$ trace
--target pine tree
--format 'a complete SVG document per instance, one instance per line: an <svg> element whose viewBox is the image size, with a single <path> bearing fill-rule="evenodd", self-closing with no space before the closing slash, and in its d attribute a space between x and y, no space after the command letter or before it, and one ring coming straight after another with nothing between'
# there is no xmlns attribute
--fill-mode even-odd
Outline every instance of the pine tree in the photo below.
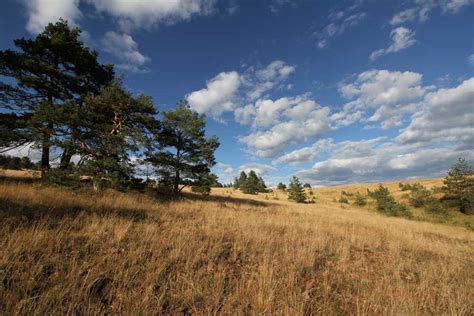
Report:
<svg viewBox="0 0 474 316"><path fill-rule="evenodd" d="M250 170L246 180L243 185L239 185L243 193L248 194L256 194L259 192L260 188L260 181L258 177L255 172L256 171Z"/></svg>
<svg viewBox="0 0 474 316"><path fill-rule="evenodd" d="M290 180L290 184L288 188L288 199L293 200L298 203L303 203L306 201L307 197L304 191L303 186L300 181L296 176L293 176Z"/></svg>
<svg viewBox="0 0 474 316"><path fill-rule="evenodd" d="M284 184L280 182L277 186L277 189L282 190L286 190L287 188L288 187Z"/></svg>
<svg viewBox="0 0 474 316"><path fill-rule="evenodd" d="M163 182L171 186L173 194L178 195L185 186L191 185L209 173L211 168L215 163L214 151L218 148L219 144L217 137L206 138L205 133L205 118L189 108L189 104L185 101L179 101L176 110L162 113L163 119L161 123L162 127L156 137L155 146L148 154L148 161L154 165L161 176Z"/></svg>
<svg viewBox="0 0 474 316"><path fill-rule="evenodd" d="M309 183L305 183L303 186L304 188L308 188L311 189L311 185Z"/></svg>
<svg viewBox="0 0 474 316"><path fill-rule="evenodd" d="M448 174L444 181L445 186L443 188L445 195L443 198L444 201L449 201L458 207L461 212L466 213L470 213L474 212L474 166L470 164L463 158L459 158L458 162L448 171Z"/></svg>
<svg viewBox="0 0 474 316"><path fill-rule="evenodd" d="M132 177L133 167L130 160L131 153L137 155L140 150L149 147L152 135L158 129L158 123L154 117L156 111L150 97L142 95L135 98L121 86L121 82L117 81L103 88L99 95L87 97L84 105L79 140L82 146L76 151L81 157L80 166L84 174L90 175L99 182L104 179L111 182L114 187L122 189L128 185L128 180Z"/></svg>
<svg viewBox="0 0 474 316"><path fill-rule="evenodd" d="M32 142L42 150L41 165L43 171L49 168L50 150L53 145L63 148L61 163L67 166L78 145L76 137L79 133L76 128L82 117L81 109L85 96L89 94L97 94L101 87L109 83L114 77L113 67L109 65L100 65L97 60L97 54L89 50L79 39L81 31L77 28L71 29L65 20L61 20L55 24L50 24L34 39L18 39L13 42L19 50L10 50L0 51L0 75L15 79L15 85L4 83L0 84L0 99L2 107L17 115L9 117L15 129L10 131L8 139L1 144L16 147L19 143ZM22 124L15 126L18 122L18 115L21 119L28 118L26 127Z"/></svg>
<svg viewBox="0 0 474 316"><path fill-rule="evenodd" d="M237 189L242 189L242 188L245 184L247 180L247 174L243 171L240 172L239 178L235 178L234 183L234 188Z"/></svg>

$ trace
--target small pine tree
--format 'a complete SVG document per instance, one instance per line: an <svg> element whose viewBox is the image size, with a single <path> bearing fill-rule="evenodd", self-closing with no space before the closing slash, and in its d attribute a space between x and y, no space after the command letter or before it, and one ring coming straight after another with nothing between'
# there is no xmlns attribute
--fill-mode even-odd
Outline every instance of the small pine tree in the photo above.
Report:
<svg viewBox="0 0 474 316"><path fill-rule="evenodd" d="M474 212L474 167L463 158L459 158L458 162L448 171L448 174L444 181L445 186L443 188L445 195L442 201L448 201L458 207L461 212L470 214Z"/></svg>
<svg viewBox="0 0 474 316"><path fill-rule="evenodd" d="M300 181L296 176L293 176L290 180L290 184L288 190L288 198L298 203L303 203L306 201L307 197L304 191L303 186Z"/></svg>
<svg viewBox="0 0 474 316"><path fill-rule="evenodd" d="M260 188L260 181L258 177L255 172L256 171L250 170L246 180L243 185L240 186L240 188L244 194L256 194L259 192Z"/></svg>
<svg viewBox="0 0 474 316"><path fill-rule="evenodd" d="M277 189L280 190L286 190L287 188L288 187L284 184L280 182L277 186Z"/></svg>
<svg viewBox="0 0 474 316"><path fill-rule="evenodd" d="M309 183L305 183L303 186L304 188L308 188L311 189L311 185Z"/></svg>

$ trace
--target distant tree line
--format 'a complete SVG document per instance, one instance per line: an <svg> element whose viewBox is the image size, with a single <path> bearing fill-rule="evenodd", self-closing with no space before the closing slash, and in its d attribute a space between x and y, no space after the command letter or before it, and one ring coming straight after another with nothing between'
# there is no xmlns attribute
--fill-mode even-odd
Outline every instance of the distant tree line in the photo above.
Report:
<svg viewBox="0 0 474 316"><path fill-rule="evenodd" d="M16 157L5 155L0 155L0 168L15 170L26 169L35 169L39 166L37 164L33 163L29 157Z"/></svg>
<svg viewBox="0 0 474 316"><path fill-rule="evenodd" d="M220 146L217 137L205 137L205 118L192 110L186 101L179 101L175 110L158 113L151 97L144 95L135 96L123 86L121 78L116 77L113 65L103 65L98 62L98 54L85 46L80 39L81 29L69 27L67 21L61 20L54 24L50 24L34 39L14 39L15 50L8 49L0 52L0 76L8 80L0 83L0 151L4 152L29 144L42 153L39 165L43 179L71 178L80 176L90 176L95 187L111 186L118 189L127 189L134 181L134 162L150 164L162 187L166 187L174 194L179 194L185 186L194 186L198 192L207 192L209 186L216 182L210 171L215 162L214 152ZM57 166L51 167L52 152L60 156ZM73 156L79 161L72 165Z"/></svg>

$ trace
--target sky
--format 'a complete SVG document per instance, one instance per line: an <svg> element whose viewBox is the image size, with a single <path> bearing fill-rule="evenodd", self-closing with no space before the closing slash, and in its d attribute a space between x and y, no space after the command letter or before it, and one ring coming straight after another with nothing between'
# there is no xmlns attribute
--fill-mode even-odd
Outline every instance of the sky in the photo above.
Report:
<svg viewBox="0 0 474 316"><path fill-rule="evenodd" d="M474 0L414 0L398 1L352 0L348 1L284 0L3 0L0 4L0 49L13 48L13 38L34 37L50 22L63 18L83 30L82 39L90 47L98 52L102 63L114 63L118 74L123 74L126 87L135 94L151 95L159 112L173 109L178 100L187 99L194 110L206 115L207 135L218 135L221 144L216 153L217 164L213 169L222 183L228 183L241 171L255 170L270 185L285 182L293 175L313 185L331 185L442 176L460 156L474 162ZM30 150L13 153L36 155Z"/></svg>

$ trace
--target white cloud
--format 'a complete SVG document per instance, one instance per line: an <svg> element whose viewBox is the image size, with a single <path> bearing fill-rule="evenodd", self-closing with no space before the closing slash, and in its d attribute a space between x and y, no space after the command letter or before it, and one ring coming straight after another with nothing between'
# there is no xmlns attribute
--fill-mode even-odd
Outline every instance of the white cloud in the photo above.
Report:
<svg viewBox="0 0 474 316"><path fill-rule="evenodd" d="M139 71L141 66L142 66L150 61L150 58L142 54L138 49L138 45L129 34L119 34L115 32L110 31L105 34L102 40L103 50L119 58L124 64L119 65L116 67L128 70L135 71Z"/></svg>
<svg viewBox="0 0 474 316"><path fill-rule="evenodd" d="M66 20L71 24L75 26L82 15L78 7L79 3L79 0L23 0L27 10L28 15L27 30L34 34L41 33L46 25L51 22L53 23L62 18Z"/></svg>
<svg viewBox="0 0 474 316"><path fill-rule="evenodd" d="M227 111L233 111L236 105L237 92L241 83L240 75L237 72L233 71L231 72L222 72L206 83L206 88L191 93L186 97L191 107L199 113L206 114L210 114L213 118L218 119L220 118L221 114Z"/></svg>
<svg viewBox="0 0 474 316"><path fill-rule="evenodd" d="M408 21L412 21L418 16L418 12L417 8L412 7L414 8L409 8L400 12L393 16L390 22L391 25L399 25Z"/></svg>
<svg viewBox="0 0 474 316"><path fill-rule="evenodd" d="M413 0L413 5L406 9L395 14L390 21L390 25L399 25L408 22L418 20L419 22L423 22L427 21L429 17L429 13L436 8L440 8L442 13L449 13L454 14L459 12L462 8L474 3L474 0Z"/></svg>
<svg viewBox="0 0 474 316"><path fill-rule="evenodd" d="M453 148L423 148L397 145L391 142L383 142L383 138L351 142L335 143L330 150L331 154L329 159L315 163L312 168L296 172L303 181L316 185L332 185L350 183L357 183L403 179L413 177L425 177L442 176L449 167L461 156L471 160L474 159L474 155L472 151Z"/></svg>
<svg viewBox="0 0 474 316"><path fill-rule="evenodd" d="M304 147L286 154L273 161L274 164L281 164L286 163L290 165L295 165L308 162L313 160L316 158L317 154L316 149L312 146L308 146L310 147Z"/></svg>
<svg viewBox="0 0 474 316"><path fill-rule="evenodd" d="M0 153L3 155L15 157L29 157L31 161L36 162L38 162L41 158L41 150L37 148L34 148L33 143L28 143L26 145L14 148L7 151Z"/></svg>
<svg viewBox="0 0 474 316"><path fill-rule="evenodd" d="M390 35L391 39L391 44L386 48L377 50L371 53L370 58L371 61L375 61L378 58L385 55L390 53L394 53L407 48L408 48L417 42L414 37L415 33L412 31L404 27L397 27L391 31Z"/></svg>
<svg viewBox="0 0 474 316"><path fill-rule="evenodd" d="M246 84L251 88L247 93L248 100L254 100L262 96L266 92L274 88L280 84L284 81L295 71L296 67L288 64L280 60L276 60L271 62L267 67L253 71L251 71L244 76Z"/></svg>
<svg viewBox="0 0 474 316"><path fill-rule="evenodd" d="M412 116L410 125L402 130L396 141L403 143L431 143L436 142L440 143L446 141L455 142L464 148L474 149L474 77L463 82L457 87L449 89L444 88L428 94L424 98L422 108Z"/></svg>
<svg viewBox="0 0 474 316"><path fill-rule="evenodd" d="M354 27L358 25L362 20L366 18L367 14L362 12L354 13L351 12L355 7L342 11L332 12L329 16L329 23L319 30L312 34L318 38L317 47L320 49L326 48L329 40L344 33L348 28Z"/></svg>
<svg viewBox="0 0 474 316"><path fill-rule="evenodd" d="M401 124L403 117L407 114L415 111L417 104L426 93L428 88L421 85L422 75L417 73L407 71L403 72L396 71L392 72L387 70L369 70L358 75L355 82L342 84L339 89L342 95L352 101L346 104L341 112L335 113L331 118L337 122L343 121L335 125L346 125L353 122L362 116L360 110L374 109L374 111L368 119L371 122L382 121L382 128L388 128Z"/></svg>
<svg viewBox="0 0 474 316"><path fill-rule="evenodd" d="M327 107L322 107L317 104L306 96L300 96L292 98L281 98L277 100L258 100L254 106L254 113L252 125L252 132L245 136L240 137L239 141L245 144L253 155L263 157L273 157L281 152L289 145L306 141L311 138L317 137L323 132L331 129L329 115L330 109Z"/></svg>
<svg viewBox="0 0 474 316"><path fill-rule="evenodd" d="M123 0L86 0L90 3L100 12L103 12L117 18L123 31L129 32L134 29L142 27L148 28L161 23L170 24L189 19L195 15L204 15L211 14L214 10L215 0L135 0L131 1Z"/></svg>
<svg viewBox="0 0 474 316"><path fill-rule="evenodd" d="M238 167L238 170L239 174L242 170L243 171L247 173L251 171L251 170L255 171L258 176L262 176L267 175L269 172L277 170L274 167L269 165L257 163L248 163L242 165Z"/></svg>
<svg viewBox="0 0 474 316"><path fill-rule="evenodd" d="M295 67L287 64L279 60L275 60L263 69L255 69L251 67L242 75L235 71L229 72L223 72L207 82L207 88L190 93L187 98L192 108L201 113L207 113L217 120L221 120L220 116L225 112L234 111L235 120L242 124L250 124L255 113L255 108L251 104L244 107L240 107L236 109L238 101L246 100L251 101L268 91L280 86L295 71Z"/></svg>
<svg viewBox="0 0 474 316"><path fill-rule="evenodd" d="M232 174L234 171L233 167L231 165L220 162L218 162L216 166L217 169L219 173L230 174Z"/></svg>

